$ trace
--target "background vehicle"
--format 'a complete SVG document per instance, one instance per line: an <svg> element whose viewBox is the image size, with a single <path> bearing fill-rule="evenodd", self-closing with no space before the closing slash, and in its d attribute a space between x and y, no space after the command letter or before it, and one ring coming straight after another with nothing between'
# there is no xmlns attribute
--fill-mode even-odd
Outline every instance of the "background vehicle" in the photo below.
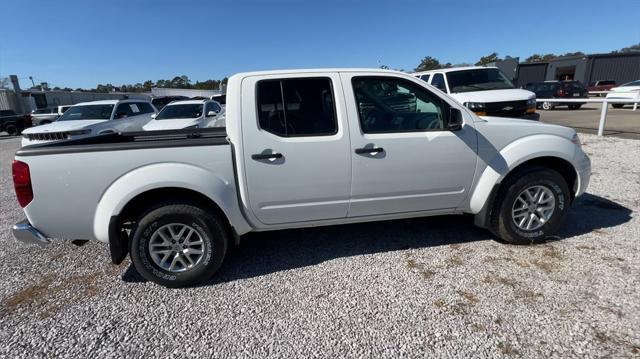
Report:
<svg viewBox="0 0 640 359"><path fill-rule="evenodd" d="M248 232L448 214L474 214L475 223L511 243L526 244L543 240L561 225L574 198L585 191L590 175L590 160L582 150L574 129L530 121L478 117L445 94L404 73L380 70L327 70L321 69L243 73L232 76L228 81L227 125L226 129L199 129L110 135L21 148L13 164L15 191L29 221L14 225L14 236L25 243L48 243L50 238L90 239L109 243L113 263L120 263L130 251L133 264L146 279L171 287L190 285L210 278L222 264L228 246ZM65 211L56 210L65 202Z"/></svg>
<svg viewBox="0 0 640 359"><path fill-rule="evenodd" d="M11 110L0 110L0 132L7 132L11 136L19 135L24 129L29 127L32 125L30 115L18 115L15 111Z"/></svg>
<svg viewBox="0 0 640 359"><path fill-rule="evenodd" d="M640 90L640 80L636 80L619 86L611 88L611 92L607 94L606 99L638 99L639 94ZM626 104L612 104L612 108L623 108Z"/></svg>
<svg viewBox="0 0 640 359"><path fill-rule="evenodd" d="M130 99L132 100L105 100L81 103L71 106L56 122L36 127L23 131L22 146L53 141L86 137L98 134L121 132L141 131L144 124L151 120L151 116L157 112L151 103L141 100Z"/></svg>
<svg viewBox="0 0 640 359"><path fill-rule="evenodd" d="M218 102L210 100L188 100L184 101L174 101L166 106L145 125L143 126L143 130L147 131L192 128L219 127L225 127L223 122L221 126L217 126L216 120L222 118L223 110Z"/></svg>
<svg viewBox="0 0 640 359"><path fill-rule="evenodd" d="M47 108L42 109L34 110L31 115L33 126L37 126L47 124L52 122L58 119L67 109L71 107L71 105L66 105L62 106L58 106Z"/></svg>
<svg viewBox="0 0 640 359"><path fill-rule="evenodd" d="M590 84L588 87L588 91L590 92L601 91L608 91L616 85L616 82L612 80L601 80ZM604 94L600 94L598 95L604 97Z"/></svg>
<svg viewBox="0 0 640 359"><path fill-rule="evenodd" d="M515 88L514 84L496 67L461 67L443 69L414 73L413 75L425 81L435 87L448 94L462 104L466 106L480 116L492 116L520 118L538 120L539 116L535 113L536 107L535 94L529 91Z"/></svg>
<svg viewBox="0 0 640 359"><path fill-rule="evenodd" d="M160 97L154 97L151 101L151 102L158 111L168 104L174 101L185 100L189 99L188 97L184 96L162 96Z"/></svg>
<svg viewBox="0 0 640 359"><path fill-rule="evenodd" d="M547 81L549 82L530 83L525 86L526 89L535 93L538 99L567 98L588 98L588 90L578 81ZM536 105L546 110L551 110L558 106L566 106L570 109L574 110L578 109L586 103L567 103L543 102Z"/></svg>

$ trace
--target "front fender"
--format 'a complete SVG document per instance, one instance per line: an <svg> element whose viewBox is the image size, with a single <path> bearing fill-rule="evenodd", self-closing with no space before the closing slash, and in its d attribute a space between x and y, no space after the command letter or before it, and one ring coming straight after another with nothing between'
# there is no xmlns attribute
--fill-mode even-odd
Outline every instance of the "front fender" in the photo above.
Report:
<svg viewBox="0 0 640 359"><path fill-rule="evenodd" d="M118 215L127 203L140 194L155 189L171 187L189 189L200 193L208 197L220 207L233 226L243 226L234 222L233 208L237 208L237 198L235 192L235 184L232 178L226 179L204 169L190 164L171 162L158 163L146 165L135 169L116 179L105 191L100 198L94 217L94 234L96 239L102 242L109 242L109 222L112 216Z"/></svg>
<svg viewBox="0 0 640 359"><path fill-rule="evenodd" d="M553 157L560 158L569 162L575 167L574 160L576 148L574 144L566 138L555 135L534 135L521 138L509 144L500 150L494 152L485 159L486 167L479 177L473 190L469 205L469 212L475 214L480 212L489 198L494 187L498 184L515 168L523 163L536 158L545 157Z"/></svg>

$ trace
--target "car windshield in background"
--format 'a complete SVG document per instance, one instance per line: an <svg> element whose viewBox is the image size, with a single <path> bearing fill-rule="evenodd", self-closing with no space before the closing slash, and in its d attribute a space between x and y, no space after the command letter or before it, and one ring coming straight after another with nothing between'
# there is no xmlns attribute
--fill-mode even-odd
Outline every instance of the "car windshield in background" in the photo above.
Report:
<svg viewBox="0 0 640 359"><path fill-rule="evenodd" d="M471 70L455 71L447 73L447 77L450 90L454 93L458 92L484 91L488 90L509 89L515 88L512 82L508 79L497 69L475 69Z"/></svg>
<svg viewBox="0 0 640 359"><path fill-rule="evenodd" d="M636 80L638 81L634 81L627 83L626 83L620 86L623 87L636 86L640 86L640 80Z"/></svg>
<svg viewBox="0 0 640 359"><path fill-rule="evenodd" d="M113 104L103 105L91 105L75 106L68 109L57 121L84 120L90 119L93 120L109 120L111 116L114 106Z"/></svg>
<svg viewBox="0 0 640 359"><path fill-rule="evenodd" d="M202 114L203 108L203 104L183 104L169 105L164 107L162 111L156 116L156 120L171 119L199 118Z"/></svg>

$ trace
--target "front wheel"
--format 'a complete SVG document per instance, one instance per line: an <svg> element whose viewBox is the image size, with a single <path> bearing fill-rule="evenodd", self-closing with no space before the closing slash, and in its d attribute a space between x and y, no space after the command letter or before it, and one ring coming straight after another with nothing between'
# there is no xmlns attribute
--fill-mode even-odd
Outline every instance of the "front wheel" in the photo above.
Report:
<svg viewBox="0 0 640 359"><path fill-rule="evenodd" d="M624 107L624 104L612 104L612 107L616 109L620 109Z"/></svg>
<svg viewBox="0 0 640 359"><path fill-rule="evenodd" d="M132 261L137 271L146 279L167 287L182 287L201 283L211 278L221 266L227 250L228 236L222 221L213 214L195 205L186 203L165 203L152 208L143 215L138 222L133 234L130 246L130 253Z"/></svg>
<svg viewBox="0 0 640 359"><path fill-rule="evenodd" d="M581 104L575 104L567 106L570 108L568 109L575 110L579 109L581 108Z"/></svg>
<svg viewBox="0 0 640 359"><path fill-rule="evenodd" d="M515 244L530 244L539 242L554 234L562 223L570 205L570 191L566 182L560 174L548 168L535 166L521 171L506 179L500 189L493 208L490 228L492 232L505 241Z"/></svg>

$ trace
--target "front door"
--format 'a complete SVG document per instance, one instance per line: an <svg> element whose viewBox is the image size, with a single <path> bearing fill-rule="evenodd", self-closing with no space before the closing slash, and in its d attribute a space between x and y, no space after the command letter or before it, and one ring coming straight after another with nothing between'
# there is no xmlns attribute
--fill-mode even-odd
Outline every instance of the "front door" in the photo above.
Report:
<svg viewBox="0 0 640 359"><path fill-rule="evenodd" d="M468 194L475 173L477 136L470 119L466 118L462 129L455 131L448 130L447 125L450 107L455 105L422 85L417 81L394 76L374 76L342 73L346 102L356 104L349 107L352 166L352 196L348 217L354 217L398 213L455 209ZM463 110L463 116L470 116Z"/></svg>
<svg viewBox="0 0 640 359"><path fill-rule="evenodd" d="M346 125L346 113L339 75L318 73L316 77L310 78L308 74L298 75L248 78L243 81L242 99L257 99L243 104L242 117L256 120L243 121L243 145L246 185L251 211L260 222L267 225L344 218L347 214L351 182L351 161L348 129Z"/></svg>

